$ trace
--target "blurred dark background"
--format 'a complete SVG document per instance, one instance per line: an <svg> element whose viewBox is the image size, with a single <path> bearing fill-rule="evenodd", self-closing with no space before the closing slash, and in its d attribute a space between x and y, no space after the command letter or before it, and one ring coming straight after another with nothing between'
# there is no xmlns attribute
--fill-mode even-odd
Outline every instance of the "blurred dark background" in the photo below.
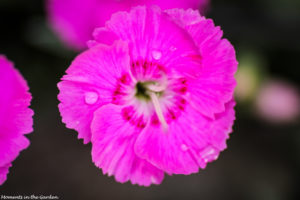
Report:
<svg viewBox="0 0 300 200"><path fill-rule="evenodd" d="M33 97L32 106L35 112L34 121L34 132L28 136L31 142L30 147L26 150L14 161L7 180L4 185L0 187L0 195L56 195L65 200L99 199L110 200L119 199L148 200L152 199L163 200L191 199L214 200L224 199L267 200L300 200L300 128L299 117L285 123L273 122L259 116L255 110L256 91L247 100L238 98L237 115L234 130L228 142L228 149L222 152L218 160L209 164L205 170L201 170L198 174L187 176L179 175L166 177L161 185L147 188L134 186L129 183L121 184L105 175L92 163L90 154L91 146L82 144L77 138L75 131L67 129L61 121L57 106L58 102L57 98L58 91L56 84L77 53L66 49L47 25L44 1L38 0L0 0L0 54L5 54L16 66L27 80ZM212 0L207 16L214 19L215 23L221 26L224 32L224 36L230 40L236 49L241 68L247 64L253 71L253 80L257 82L256 90L267 80L275 78L286 81L299 91L300 81L300 67L299 63L300 51L300 0L253 0L249 1L231 0ZM246 86L242 91L248 91Z"/></svg>

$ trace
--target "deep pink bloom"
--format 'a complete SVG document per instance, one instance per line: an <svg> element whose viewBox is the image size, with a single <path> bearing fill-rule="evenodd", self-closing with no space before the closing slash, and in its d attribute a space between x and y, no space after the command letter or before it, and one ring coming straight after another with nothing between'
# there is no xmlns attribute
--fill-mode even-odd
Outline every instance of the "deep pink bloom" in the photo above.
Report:
<svg viewBox="0 0 300 200"><path fill-rule="evenodd" d="M264 83L258 94L255 102L257 111L260 116L265 119L271 122L278 123L282 123L295 121L299 117L300 113L300 97L298 89L292 85L286 82L279 80L272 80Z"/></svg>
<svg viewBox="0 0 300 200"><path fill-rule="evenodd" d="M94 163L109 175L114 175L117 181L122 182L130 181L135 184L148 186L152 183L158 184L162 181L164 172L171 174L189 174L198 172L199 168L205 168L207 163L217 159L220 152L226 148L226 140L231 131L235 116L234 109L233 91L236 84L234 76L237 66L234 48L226 39L221 39L222 35L220 28L214 26L213 21L200 16L198 11L175 9L162 11L157 7L134 7L130 13L118 12L107 22L105 27L96 29L94 33L95 39L89 43L90 49L85 51L75 59L58 85L60 92L58 97L60 101L59 107L63 120L67 127L77 130L80 138L84 139L85 143L92 141L92 156Z"/></svg>
<svg viewBox="0 0 300 200"><path fill-rule="evenodd" d="M106 21L110 19L112 13L119 11L129 11L132 6L143 5L159 5L162 9L179 8L185 8L183 9L191 8L195 9L199 8L202 10L207 7L209 0L48 0L46 5L50 23L55 31L65 44L71 48L78 50L87 49L86 42L92 38L92 33L95 28L98 27L104 26Z"/></svg>
<svg viewBox="0 0 300 200"><path fill-rule="evenodd" d="M20 151L25 149L28 147L29 143L28 139L23 135L32 132L33 119L32 118L33 112L29 107L31 99L31 95L28 91L29 89L26 82L19 72L14 68L12 63L6 59L7 58L0 54L0 131L0 185L3 184L6 179L7 174L12 161L16 159Z"/></svg>

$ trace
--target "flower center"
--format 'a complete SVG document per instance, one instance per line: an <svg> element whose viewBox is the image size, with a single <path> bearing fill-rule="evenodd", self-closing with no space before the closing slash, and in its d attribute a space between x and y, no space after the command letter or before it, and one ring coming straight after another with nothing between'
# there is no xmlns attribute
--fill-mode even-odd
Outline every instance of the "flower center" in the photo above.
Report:
<svg viewBox="0 0 300 200"><path fill-rule="evenodd" d="M138 99L148 101L152 100L151 99L150 93L153 92L157 94L157 96L161 96L166 88L166 86L164 85L159 85L157 82L153 81L147 81L145 82L137 82L136 86L135 87L136 92L135 95Z"/></svg>
<svg viewBox="0 0 300 200"><path fill-rule="evenodd" d="M136 92L135 95L138 99L147 101L151 101L154 107L154 109L159 120L163 128L166 130L168 126L162 111L161 106L159 100L159 98L163 93L166 88L166 84L158 84L157 82L153 81L149 81L147 82L138 82L135 87L136 88Z"/></svg>
<svg viewBox="0 0 300 200"><path fill-rule="evenodd" d="M147 90L147 84L142 82L138 82L135 87L136 91L135 96L139 99L149 101L150 99L150 97Z"/></svg>
<svg viewBox="0 0 300 200"><path fill-rule="evenodd" d="M123 73L117 80L115 89L112 94L112 104L121 105L125 106L122 110L123 119L140 128L144 128L149 120L151 125L155 126L160 125L166 131L170 123L178 118L184 110L187 102L185 99L185 95L187 91L187 81L185 77L179 76L175 73L175 74L170 73L168 74L164 67L156 63L139 60L131 63L131 68L130 73Z"/></svg>

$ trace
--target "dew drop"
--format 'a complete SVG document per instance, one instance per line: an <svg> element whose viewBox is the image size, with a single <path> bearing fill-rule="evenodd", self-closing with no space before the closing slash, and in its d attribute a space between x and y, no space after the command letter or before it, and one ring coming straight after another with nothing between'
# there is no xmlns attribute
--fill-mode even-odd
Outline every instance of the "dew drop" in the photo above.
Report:
<svg viewBox="0 0 300 200"><path fill-rule="evenodd" d="M152 51L152 55L153 59L158 60L162 57L162 53L159 51L154 51L156 50Z"/></svg>
<svg viewBox="0 0 300 200"><path fill-rule="evenodd" d="M184 144L181 145L181 150L183 151L187 151L188 149L188 147Z"/></svg>
<svg viewBox="0 0 300 200"><path fill-rule="evenodd" d="M200 152L200 155L203 159L205 163L210 162L217 159L218 157L219 152L213 147L211 146L209 146L205 148Z"/></svg>
<svg viewBox="0 0 300 200"><path fill-rule="evenodd" d="M173 52L177 50L178 49L174 46L172 46L168 49Z"/></svg>
<svg viewBox="0 0 300 200"><path fill-rule="evenodd" d="M151 176L150 179L152 183L157 184L158 184L158 180L153 176Z"/></svg>
<svg viewBox="0 0 300 200"><path fill-rule="evenodd" d="M98 94L95 92L86 92L85 95L85 102L88 104L95 104L97 102L98 98Z"/></svg>

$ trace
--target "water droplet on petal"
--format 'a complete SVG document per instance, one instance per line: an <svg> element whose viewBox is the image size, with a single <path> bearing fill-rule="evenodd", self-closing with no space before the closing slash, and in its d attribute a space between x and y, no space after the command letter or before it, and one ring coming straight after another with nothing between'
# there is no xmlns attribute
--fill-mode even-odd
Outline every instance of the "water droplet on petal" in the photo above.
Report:
<svg viewBox="0 0 300 200"><path fill-rule="evenodd" d="M150 179L152 183L157 184L158 184L158 180L153 176L151 176Z"/></svg>
<svg viewBox="0 0 300 200"><path fill-rule="evenodd" d="M153 59L158 60L162 57L162 53L159 51L154 51L156 50L152 51L152 55Z"/></svg>
<svg viewBox="0 0 300 200"><path fill-rule="evenodd" d="M183 151L187 151L188 149L188 147L184 144L181 145L181 150Z"/></svg>
<svg viewBox="0 0 300 200"><path fill-rule="evenodd" d="M174 46L172 46L168 49L173 52L177 50L178 49Z"/></svg>
<svg viewBox="0 0 300 200"><path fill-rule="evenodd" d="M98 94L95 92L86 92L85 95L85 102L88 104L95 104L97 102L98 98Z"/></svg>
<svg viewBox="0 0 300 200"><path fill-rule="evenodd" d="M205 163L210 162L217 159L219 154L219 151L212 146L209 146L205 148L200 152L200 155L203 159Z"/></svg>

